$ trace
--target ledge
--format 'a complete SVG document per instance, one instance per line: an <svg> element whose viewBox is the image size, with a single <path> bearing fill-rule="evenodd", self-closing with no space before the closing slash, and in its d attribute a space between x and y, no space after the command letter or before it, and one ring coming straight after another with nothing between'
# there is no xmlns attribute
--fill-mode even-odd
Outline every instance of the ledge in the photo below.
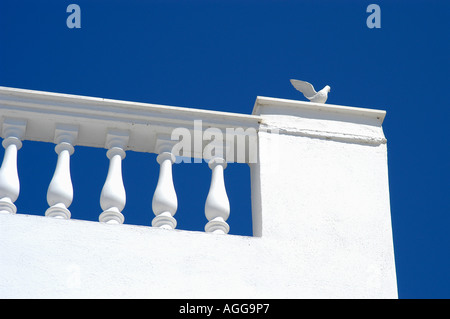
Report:
<svg viewBox="0 0 450 319"><path fill-rule="evenodd" d="M5 87L0 87L0 117L17 118L27 120L27 128L24 139L34 141L53 142L55 124L60 123L79 126L79 133L77 145L102 148L105 144L106 131L110 128L130 131L130 140L125 149L142 152L154 152L157 134L171 134L173 129L181 127L193 132L195 120L202 120L202 130L212 127L220 129L225 132L225 128L253 128L258 129L261 120L261 116L188 108L117 100L83 96Z"/></svg>
<svg viewBox="0 0 450 319"><path fill-rule="evenodd" d="M315 103L258 96L254 105L253 114L261 116L262 120L260 128L267 131L290 135L331 140L342 142L374 145L385 144L386 140L381 126L386 114L385 110L378 110L354 107Z"/></svg>
<svg viewBox="0 0 450 319"><path fill-rule="evenodd" d="M110 128L130 131L130 138L125 150L155 153L157 135L170 133L176 128L186 128L194 134L194 121L202 120L202 130L212 127L220 129L225 133L225 129L248 128L274 130L278 133L359 143L378 144L386 142L381 126L383 122L386 112L382 110L378 110L308 102L257 96L252 115L143 103L31 90L5 87L0 87L0 117L27 120L26 134L22 139L53 143L55 124L65 124L78 126L80 131L76 145L103 148L105 144L106 133ZM202 156L193 152L192 157Z"/></svg>
<svg viewBox="0 0 450 319"><path fill-rule="evenodd" d="M364 117L378 120L380 126L383 122L387 111L356 107L342 106L338 105L326 104L284 99L258 96L255 102L252 115L277 114L300 116L307 112L325 113L334 114L346 115L350 117Z"/></svg>
<svg viewBox="0 0 450 319"><path fill-rule="evenodd" d="M176 122L183 123L187 121L191 124L192 120L203 120L219 125L231 125L231 127L240 124L257 127L260 118L259 116L227 112L216 111L174 106L170 106L146 103L126 101L84 96L40 91L5 87L0 87L0 105L4 107L9 105L14 106L22 106L32 108L58 109L70 111L74 106L88 115L94 115L99 113L120 119L125 116L124 120L134 121L140 119L144 122L148 118L153 118L158 121L167 122ZM168 118L165 114L170 115L176 114L177 116Z"/></svg>

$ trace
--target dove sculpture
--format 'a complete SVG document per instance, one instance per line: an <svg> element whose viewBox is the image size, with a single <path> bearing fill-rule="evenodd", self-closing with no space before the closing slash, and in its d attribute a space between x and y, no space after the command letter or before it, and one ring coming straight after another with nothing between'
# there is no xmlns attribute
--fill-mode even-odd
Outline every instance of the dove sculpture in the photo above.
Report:
<svg viewBox="0 0 450 319"><path fill-rule="evenodd" d="M325 103L326 101L331 88L327 85L321 90L318 92L316 92L312 84L308 83L309 82L299 80L291 79L290 81L294 88L303 93L306 98L310 100L310 102L321 103Z"/></svg>

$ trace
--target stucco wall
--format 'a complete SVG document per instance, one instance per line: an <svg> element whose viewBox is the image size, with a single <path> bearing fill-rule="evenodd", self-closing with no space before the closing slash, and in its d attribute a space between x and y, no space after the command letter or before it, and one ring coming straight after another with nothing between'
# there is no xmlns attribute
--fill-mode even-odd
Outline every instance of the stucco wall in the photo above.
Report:
<svg viewBox="0 0 450 319"><path fill-rule="evenodd" d="M397 298L397 292L390 212L386 155L386 144L372 146L296 136L260 133L261 158L268 158L272 157L272 161L261 161L260 173L261 183L261 226L262 238L267 237L267 242L273 250L281 249L279 264L283 262L284 272L297 275L292 278L295 294L324 297L375 297ZM289 151L273 152L273 143L280 149Z"/></svg>

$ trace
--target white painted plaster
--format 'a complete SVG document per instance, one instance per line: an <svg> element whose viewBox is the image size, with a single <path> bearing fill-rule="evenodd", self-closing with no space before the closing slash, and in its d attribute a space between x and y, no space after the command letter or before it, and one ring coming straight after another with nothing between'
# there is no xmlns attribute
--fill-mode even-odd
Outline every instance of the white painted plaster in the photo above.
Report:
<svg viewBox="0 0 450 319"><path fill-rule="evenodd" d="M258 136L258 163L251 164L252 202L253 225L255 237L235 236L127 225L113 225L95 222L56 219L18 214L0 214L0 298L368 298L397 298L397 291L389 199L386 143L381 126L385 111L380 111L329 105L325 106L312 103L258 97L252 117L233 115L226 120L254 125L255 120L262 121ZM206 114L201 111L182 111L191 116ZM219 114L208 113L206 117L212 123ZM106 108L100 101L83 98L83 102L96 103ZM165 112L161 105L147 112ZM32 121L30 131L39 131ZM177 110L170 108L164 118ZM135 131L130 132L130 142Z"/></svg>

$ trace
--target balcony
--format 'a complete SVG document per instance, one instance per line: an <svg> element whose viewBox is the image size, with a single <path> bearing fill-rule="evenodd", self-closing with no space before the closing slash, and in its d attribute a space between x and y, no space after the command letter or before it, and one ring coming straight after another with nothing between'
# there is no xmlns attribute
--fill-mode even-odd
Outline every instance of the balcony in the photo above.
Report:
<svg viewBox="0 0 450 319"><path fill-rule="evenodd" d="M174 216L177 210L177 197L172 179L172 164L178 161L200 163L204 160L208 162L212 173L211 188L205 204L205 213L209 221L206 231L228 233L229 227L225 220L228 218L230 207L224 186L223 174L228 162L248 163L255 160L257 141L256 130L259 125L260 117L252 115L245 115L121 101L3 88L1 98L5 155L3 167L0 171L1 182L0 187L0 211L8 213L16 213L17 209L14 203L18 197L20 188L16 165L18 152L24 140L54 143L58 159L52 180L48 188L47 199L49 207L44 216L67 219L71 218L70 206L72 202L74 190L72 184L70 170L70 158L77 146L83 146L106 149L106 155L110 161L109 168L105 183L99 198L103 212L97 217L100 222L119 224L124 223L125 217L122 213L126 203L126 191L124 187L122 175L122 163L128 151L158 154L157 160L160 165L160 173L152 204L155 215L151 226L173 229L178 225ZM172 148L177 147L176 156L172 152Z"/></svg>
<svg viewBox="0 0 450 319"><path fill-rule="evenodd" d="M397 298L389 198L386 141L382 128L385 111L262 97L257 97L252 115L229 113L0 87L0 110L4 155L0 171L0 297L57 297L242 298L352 298ZM52 143L56 153L44 155L56 163L46 193L47 206L44 211L30 215L17 204L21 192L18 161L24 141ZM96 149L105 161L102 189L95 196L101 204L97 207L84 207L91 213L89 221L73 219L72 204L77 191L72 182L71 169L72 154L81 148ZM135 225L126 224L127 191L123 177L123 165L131 153L147 156L141 170L146 170L147 160L156 160L158 173L149 207L143 212L149 216L147 224ZM195 231L180 229L177 219L187 218L179 213L178 192L173 185L174 165L181 163L188 168L206 161L209 178L202 211L189 212L203 217L204 225ZM252 236L231 236L229 218L236 212L229 208L240 204L231 202L225 182L229 165L244 165L250 169L249 179L245 181L250 187Z"/></svg>

